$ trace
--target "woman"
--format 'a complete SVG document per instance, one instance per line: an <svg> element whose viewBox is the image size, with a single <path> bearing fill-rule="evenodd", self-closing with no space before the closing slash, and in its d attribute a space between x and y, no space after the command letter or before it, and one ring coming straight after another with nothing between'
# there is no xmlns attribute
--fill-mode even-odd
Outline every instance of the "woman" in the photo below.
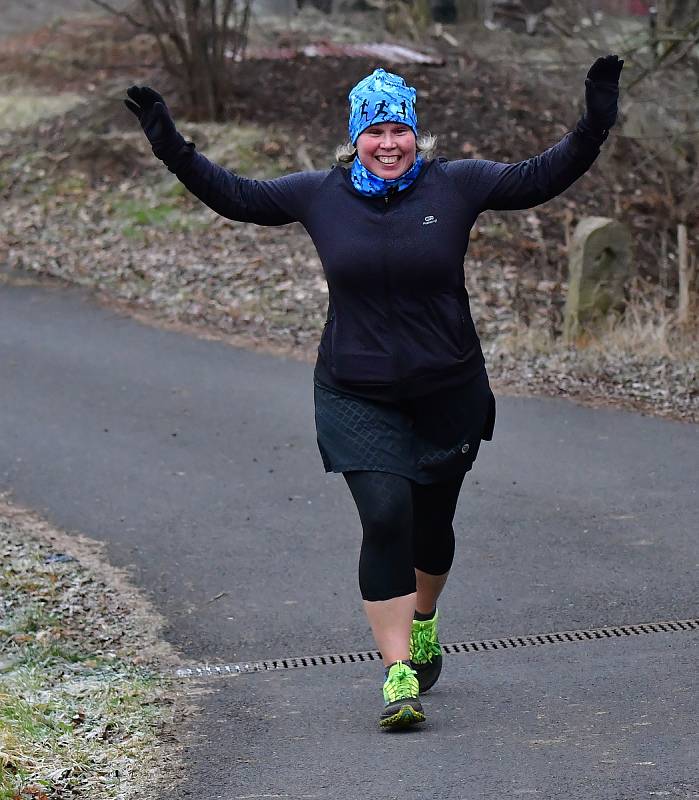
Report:
<svg viewBox="0 0 699 800"><path fill-rule="evenodd" d="M463 265L469 233L479 213L487 209L522 209L538 205L560 194L590 167L616 118L619 78L623 62L613 55L597 59L586 77L586 111L572 132L539 156L512 165L481 160L424 159L418 131L414 89L398 76L378 69L358 83L349 93L350 168L298 173L267 181L244 179L207 160L177 132L161 95L147 87L130 87L125 104L139 119L154 152L193 194L223 217L269 226L301 221L317 248L329 287L329 304L314 376L315 414L319 448L326 471L342 472L357 506L363 532L358 581L368 618L385 666L380 727L391 729L421 722L426 718L418 695L433 686L441 671L441 651L437 631L437 600L446 582L454 554L453 516L463 479L476 458L481 440L491 440L496 410L464 285Z"/></svg>

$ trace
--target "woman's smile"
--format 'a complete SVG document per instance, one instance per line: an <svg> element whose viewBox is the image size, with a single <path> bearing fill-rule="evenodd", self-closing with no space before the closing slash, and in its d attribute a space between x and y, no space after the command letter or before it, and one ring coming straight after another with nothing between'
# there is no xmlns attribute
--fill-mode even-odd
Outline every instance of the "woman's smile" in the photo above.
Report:
<svg viewBox="0 0 699 800"><path fill-rule="evenodd" d="M416 141L414 131L408 126L402 123L388 122L371 125L359 135L356 144L358 156L361 162L366 168L379 177L395 179L408 170L415 160L416 156Z"/></svg>

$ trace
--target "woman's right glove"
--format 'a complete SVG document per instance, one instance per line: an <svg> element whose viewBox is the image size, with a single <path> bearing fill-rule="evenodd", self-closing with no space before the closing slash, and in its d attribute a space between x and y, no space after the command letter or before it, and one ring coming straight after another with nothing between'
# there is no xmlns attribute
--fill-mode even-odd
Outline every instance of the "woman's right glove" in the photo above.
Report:
<svg viewBox="0 0 699 800"><path fill-rule="evenodd" d="M624 62L615 55L607 55L596 60L588 72L585 84L586 111L582 120L593 133L606 137L609 130L615 123L617 115L617 108L619 92L619 78Z"/></svg>
<svg viewBox="0 0 699 800"><path fill-rule="evenodd" d="M169 165L174 162L183 148L188 146L185 140L176 128L163 97L159 93L147 86L132 86L127 91L128 99L124 100L124 104L138 119L152 147L153 153L160 159Z"/></svg>

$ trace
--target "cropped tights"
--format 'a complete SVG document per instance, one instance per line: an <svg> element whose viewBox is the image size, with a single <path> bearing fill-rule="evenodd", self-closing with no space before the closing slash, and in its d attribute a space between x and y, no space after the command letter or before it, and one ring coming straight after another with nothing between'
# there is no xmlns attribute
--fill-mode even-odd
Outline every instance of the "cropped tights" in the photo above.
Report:
<svg viewBox="0 0 699 800"><path fill-rule="evenodd" d="M446 482L422 485L398 475L375 471L355 471L343 473L359 512L363 533L359 564L359 582L362 598L370 601L385 600L413 593L416 589L415 568L432 575L440 575L449 571L454 557L455 541L452 523L460 489L464 478L463 474Z"/></svg>

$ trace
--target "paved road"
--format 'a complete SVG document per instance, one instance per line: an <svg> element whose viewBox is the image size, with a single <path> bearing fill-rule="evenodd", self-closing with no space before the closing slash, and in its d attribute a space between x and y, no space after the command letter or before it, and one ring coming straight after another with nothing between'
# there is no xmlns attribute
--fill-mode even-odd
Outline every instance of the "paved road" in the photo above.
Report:
<svg viewBox="0 0 699 800"><path fill-rule="evenodd" d="M355 582L360 526L343 478L324 474L314 440L311 367L149 327L98 306L79 290L0 286L0 487L60 526L107 542L111 563L127 567L169 622L167 637L191 661L215 663L373 648ZM380 670L370 663L214 679L191 726L182 797L235 798L492 798L527 795L555 798L699 797L699 736L696 671L698 633L678 633L446 657L444 680L424 699L430 722L420 733L382 734L374 726L380 703ZM558 400L499 397L496 438L485 446L465 483L456 516L457 557L443 604L443 640L451 641L699 617L697 515L698 427L614 410L593 410Z"/></svg>

